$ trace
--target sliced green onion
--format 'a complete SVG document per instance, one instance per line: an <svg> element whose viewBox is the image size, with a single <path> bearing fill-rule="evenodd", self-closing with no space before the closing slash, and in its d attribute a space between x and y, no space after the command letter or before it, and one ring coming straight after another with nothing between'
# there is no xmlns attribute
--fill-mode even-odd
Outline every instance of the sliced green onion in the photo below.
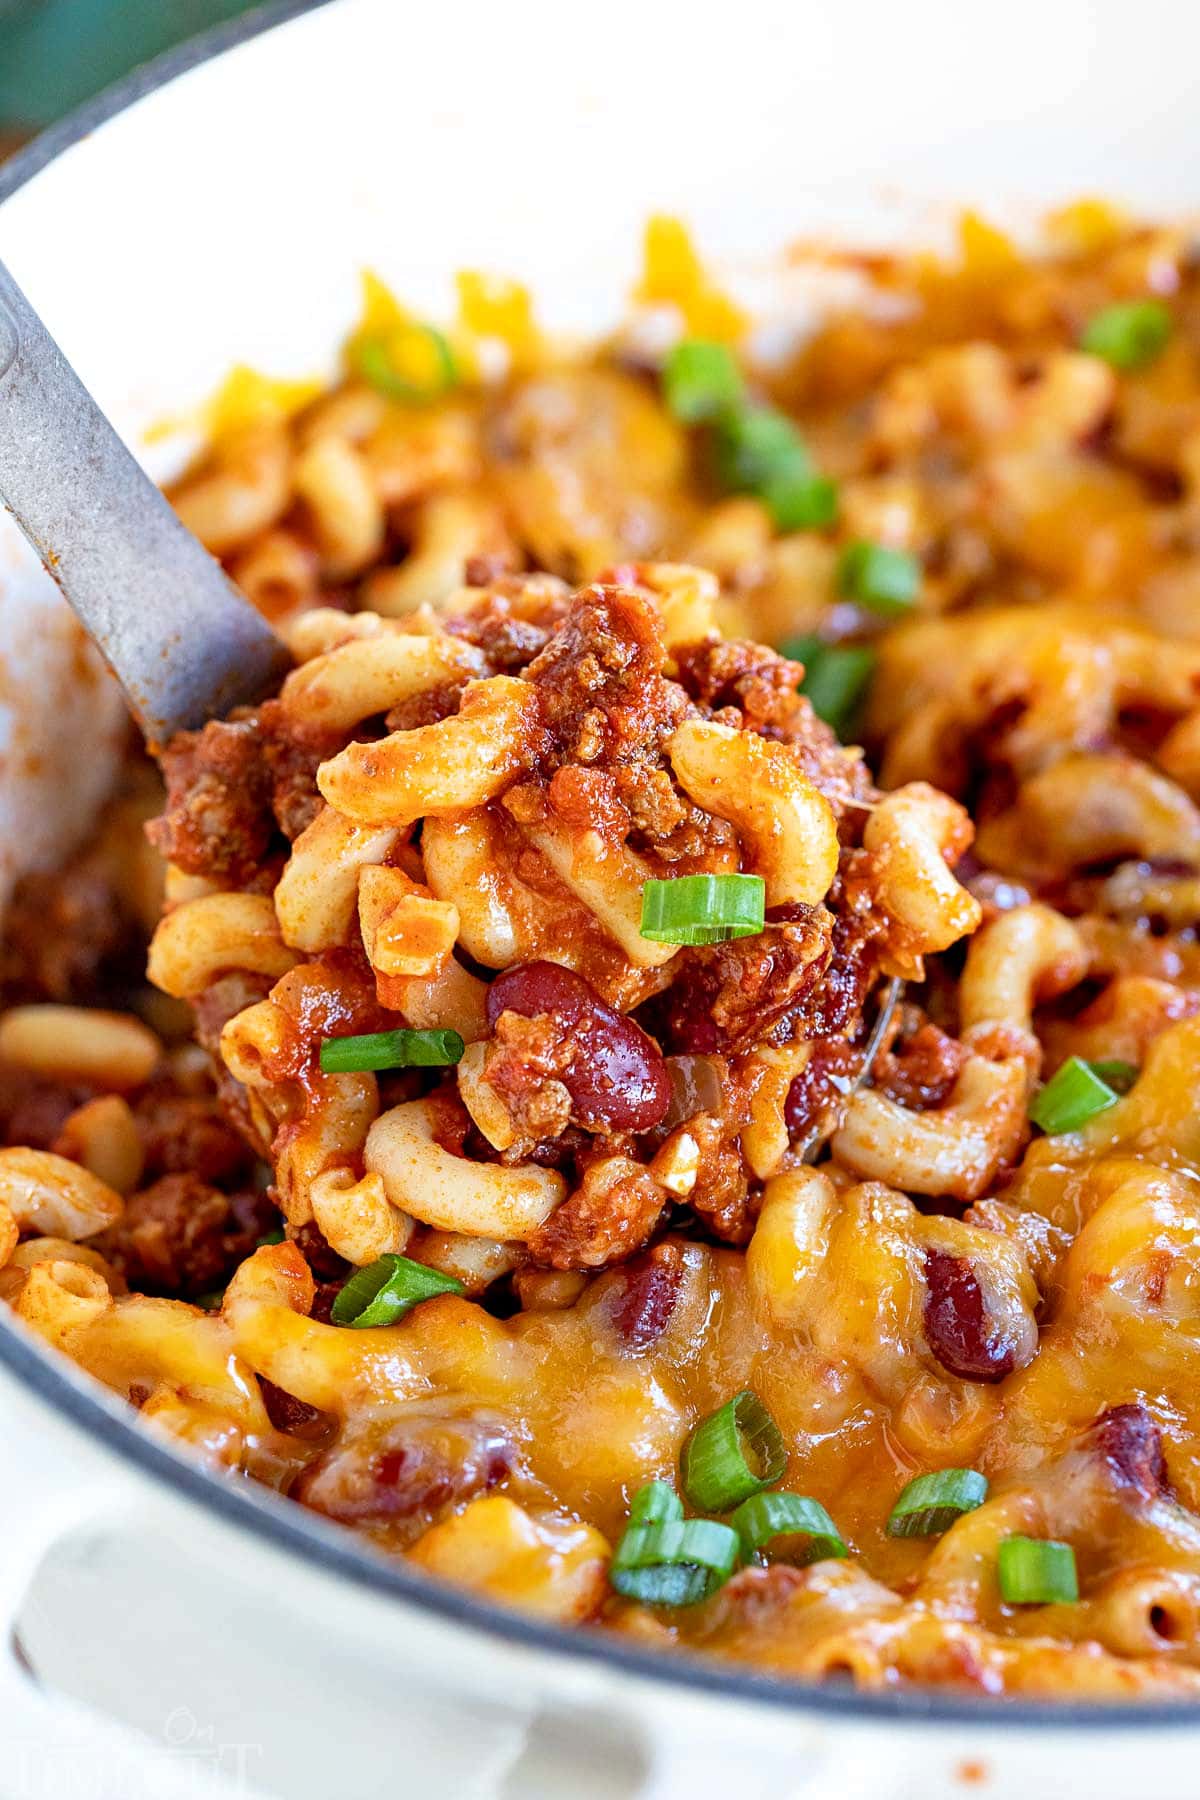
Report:
<svg viewBox="0 0 1200 1800"><path fill-rule="evenodd" d="M873 675L876 661L874 652L865 646L844 646L822 645L808 663L800 692L808 698L814 710L844 742L852 728L854 717Z"/></svg>
<svg viewBox="0 0 1200 1800"><path fill-rule="evenodd" d="M684 1513L682 1501L669 1483L659 1480L654 1480L644 1485L634 1496L630 1505L629 1526L640 1526L682 1520Z"/></svg>
<svg viewBox="0 0 1200 1800"><path fill-rule="evenodd" d="M609 1577L612 1587L622 1596L653 1605L681 1606L694 1604L711 1596L732 1575L739 1561L740 1539L731 1527L710 1519L693 1519L628 1526L619 1541L610 1563Z"/></svg>
<svg viewBox="0 0 1200 1800"><path fill-rule="evenodd" d="M763 483L761 495L777 531L783 533L822 529L834 523L838 509L838 491L835 481L812 470L784 470Z"/></svg>
<svg viewBox="0 0 1200 1800"><path fill-rule="evenodd" d="M442 1029L403 1029L325 1039L320 1046L320 1067L325 1073L377 1070L411 1067L435 1067L455 1064L461 1060L465 1049L464 1041L457 1031Z"/></svg>
<svg viewBox="0 0 1200 1800"><path fill-rule="evenodd" d="M399 328L392 336L368 336L351 346L349 358L354 371L369 385L387 397L408 404L425 404L439 398L459 384L459 372L453 352L447 339L431 325L415 322ZM425 369L415 375L405 365L406 360L412 367L424 362Z"/></svg>
<svg viewBox="0 0 1200 1800"><path fill-rule="evenodd" d="M1043 1604L1078 1601L1078 1581L1074 1549L1067 1543L1016 1535L1004 1539L999 1545L997 1571L1001 1598L1009 1604Z"/></svg>
<svg viewBox="0 0 1200 1800"><path fill-rule="evenodd" d="M746 874L683 876L665 880L653 879L644 882L642 893L641 935L651 941L690 945L704 945L757 934L764 929L765 907L765 885L762 877Z"/></svg>
<svg viewBox="0 0 1200 1800"><path fill-rule="evenodd" d="M853 722L855 712L874 672L876 655L869 647L857 645L832 645L812 633L785 640L779 647L779 654L804 665L805 673L799 691L809 699L816 713L844 739Z"/></svg>
<svg viewBox="0 0 1200 1800"><path fill-rule="evenodd" d="M1078 1057L1071 1057L1035 1095L1029 1106L1029 1118L1050 1136L1077 1130L1093 1117L1116 1104L1119 1096L1094 1070L1092 1066Z"/></svg>
<svg viewBox="0 0 1200 1800"><path fill-rule="evenodd" d="M777 531L786 532L821 528L833 522L837 509L837 484L819 473L797 427L785 414L766 406L738 406L719 415L713 448L717 478L727 490L755 494L764 501Z"/></svg>
<svg viewBox="0 0 1200 1800"><path fill-rule="evenodd" d="M803 1566L821 1560L847 1557L848 1549L827 1510L814 1499L788 1492L775 1491L758 1493L741 1504L729 1520L741 1539L744 1557L748 1560L757 1553L765 1552L772 1543L779 1539L802 1538L805 1542L781 1559Z"/></svg>
<svg viewBox="0 0 1200 1800"><path fill-rule="evenodd" d="M285 1234L282 1227L277 1227L258 1238L256 1247L261 1247L282 1244L285 1240Z"/></svg>
<svg viewBox="0 0 1200 1800"><path fill-rule="evenodd" d="M844 547L839 556L835 574L837 590L841 595L874 612L888 618L900 617L911 609L919 594L921 582L921 566L917 558L906 551L866 540L857 540Z"/></svg>
<svg viewBox="0 0 1200 1800"><path fill-rule="evenodd" d="M1123 1095L1129 1091L1137 1081L1139 1070L1135 1065L1121 1059L1089 1059L1088 1065L1094 1074L1118 1095Z"/></svg>
<svg viewBox="0 0 1200 1800"><path fill-rule="evenodd" d="M714 453L718 477L724 487L732 491L761 493L769 481L788 475L812 475L813 467L811 457L797 428L785 414L765 406L746 406L734 410L721 419L714 443Z"/></svg>
<svg viewBox="0 0 1200 1800"><path fill-rule="evenodd" d="M694 424L713 422L742 404L744 396L743 376L734 356L726 345L695 339L685 339L674 345L665 358L662 371L664 397L672 414L683 423Z"/></svg>
<svg viewBox="0 0 1200 1800"><path fill-rule="evenodd" d="M807 672L809 668L830 646L815 634L806 634L786 639L778 645L778 655L802 663Z"/></svg>
<svg viewBox="0 0 1200 1800"><path fill-rule="evenodd" d="M1166 305L1156 298L1116 303L1103 309L1092 318L1081 334L1080 345L1085 352L1098 356L1120 371L1133 371L1145 367L1159 356L1169 340L1173 327L1172 315Z"/></svg>
<svg viewBox="0 0 1200 1800"><path fill-rule="evenodd" d="M887 1521L886 1532L891 1537L928 1537L942 1534L962 1515L980 1506L987 1497L988 1485L985 1476L972 1469L950 1468L918 1476L903 1488Z"/></svg>
<svg viewBox="0 0 1200 1800"><path fill-rule="evenodd" d="M757 1395L749 1389L740 1392L696 1427L684 1447L681 1462L683 1486L688 1499L699 1511L728 1512L779 1479L787 1464L786 1450L779 1428Z"/></svg>
<svg viewBox="0 0 1200 1800"><path fill-rule="evenodd" d="M420 1303L441 1293L463 1294L465 1290L461 1281L400 1255L388 1254L358 1271L347 1280L334 1300L330 1316L336 1325L360 1328L393 1325Z"/></svg>

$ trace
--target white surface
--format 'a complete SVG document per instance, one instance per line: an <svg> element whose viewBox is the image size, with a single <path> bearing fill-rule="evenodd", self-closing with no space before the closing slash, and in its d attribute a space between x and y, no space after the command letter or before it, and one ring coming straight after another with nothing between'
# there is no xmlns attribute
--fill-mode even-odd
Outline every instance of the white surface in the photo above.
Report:
<svg viewBox="0 0 1200 1800"><path fill-rule="evenodd" d="M754 260L801 233L929 231L959 199L1000 214L1099 190L1163 210L1196 205L1200 117L1194 101L1200 9L1168 0L1014 0L1000 8L945 1L745 0L735 7L652 4L412 6L389 0L340 0L149 97L68 153L0 210L0 252L128 435L195 402L239 358L280 374L322 367L355 309L358 268L372 262L415 304L444 313L455 267L480 266L530 279L552 324L598 326L616 316L635 268L641 223L656 208L683 213L710 251ZM398 1745L407 1746L402 1791L429 1794L729 1795L962 1795L961 1764L983 1762L989 1800L1026 1800L1067 1787L1123 1800L1151 1785L1158 1800L1191 1794L1199 1733L925 1727L900 1734L696 1697L466 1634L433 1615L338 1586L123 1470L26 1397L0 1382L5 1434L3 1627L42 1549L55 1545L24 1609L24 1630L44 1672L157 1740L156 1753L31 1698L0 1657L0 1712L9 1800L171 1796L213 1773L209 1743L259 1745L252 1780L291 1800L401 1792ZM43 581L9 566L17 551L0 530L0 840L23 855L72 830L107 776L111 705L81 693L73 711L55 697L69 664ZM23 766L3 738L15 690L39 739ZM42 671L12 662L14 642Z"/></svg>

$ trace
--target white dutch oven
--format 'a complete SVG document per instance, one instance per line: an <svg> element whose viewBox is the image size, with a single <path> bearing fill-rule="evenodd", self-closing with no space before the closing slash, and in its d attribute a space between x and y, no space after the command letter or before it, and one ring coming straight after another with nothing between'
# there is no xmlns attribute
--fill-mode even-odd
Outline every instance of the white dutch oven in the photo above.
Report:
<svg viewBox="0 0 1200 1800"><path fill-rule="evenodd" d="M282 374L324 367L355 310L357 271L369 262L434 316L449 309L451 271L471 264L529 278L550 322L594 329L618 316L648 210L681 212L722 257L761 256L799 233L910 231L965 198L994 213L1099 191L1174 212L1193 204L1200 121L1188 83L1200 51L1200 12L1183 0L1015 0L987 11L949 0L684 6L612 0L599 9L521 5L402 7L386 0L284 7L167 60L0 171L0 250L101 400L135 444L149 423L186 411L238 359ZM373 1559L311 1514L188 1466L8 1325L0 1325L0 1792L12 1799L158 1800L228 1791L313 1800L405 1794L519 1796L908 1796L1193 1795L1200 1732L1190 1713L1145 1707L1122 1713L811 1690L657 1656L513 1617ZM58 601L11 532L0 531L0 887L74 838L112 779L119 717L110 689L83 660Z"/></svg>

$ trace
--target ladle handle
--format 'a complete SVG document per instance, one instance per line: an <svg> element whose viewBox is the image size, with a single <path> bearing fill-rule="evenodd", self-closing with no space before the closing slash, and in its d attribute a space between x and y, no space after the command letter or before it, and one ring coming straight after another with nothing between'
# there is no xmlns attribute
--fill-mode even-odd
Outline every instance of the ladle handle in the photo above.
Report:
<svg viewBox="0 0 1200 1800"><path fill-rule="evenodd" d="M0 496L117 676L151 747L165 742L174 732L226 714L236 703L257 701L278 684L290 661L282 643L180 520L102 414L4 265L0 262Z"/></svg>

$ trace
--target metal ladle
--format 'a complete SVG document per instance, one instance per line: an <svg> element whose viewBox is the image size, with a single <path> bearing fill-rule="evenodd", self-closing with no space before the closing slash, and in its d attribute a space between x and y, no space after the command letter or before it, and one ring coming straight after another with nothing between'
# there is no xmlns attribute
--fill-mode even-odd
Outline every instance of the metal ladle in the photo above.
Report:
<svg viewBox="0 0 1200 1800"><path fill-rule="evenodd" d="M238 705L259 700L276 687L291 663L285 646L176 515L94 402L6 268L0 262L0 496L116 676L151 747L164 745L177 730L196 727Z"/></svg>

